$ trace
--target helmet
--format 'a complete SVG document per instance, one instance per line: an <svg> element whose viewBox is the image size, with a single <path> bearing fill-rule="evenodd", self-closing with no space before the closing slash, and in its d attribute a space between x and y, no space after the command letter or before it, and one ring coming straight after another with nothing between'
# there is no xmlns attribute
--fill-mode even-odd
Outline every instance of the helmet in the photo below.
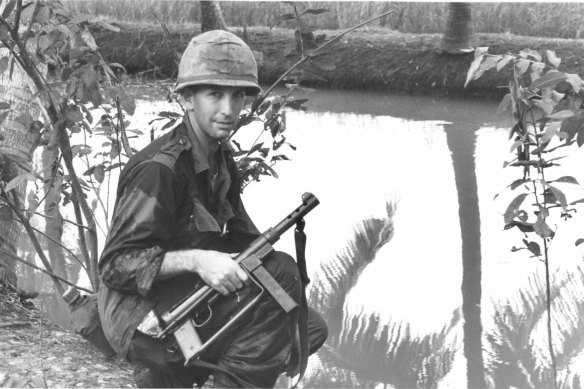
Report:
<svg viewBox="0 0 584 389"><path fill-rule="evenodd" d="M207 84L214 85L244 87L254 94L258 93L262 90L258 84L257 63L251 50L245 42L230 32L219 30L212 30L196 36L190 41L181 58L176 84L173 91L178 92L185 87L195 85L203 85Z"/></svg>

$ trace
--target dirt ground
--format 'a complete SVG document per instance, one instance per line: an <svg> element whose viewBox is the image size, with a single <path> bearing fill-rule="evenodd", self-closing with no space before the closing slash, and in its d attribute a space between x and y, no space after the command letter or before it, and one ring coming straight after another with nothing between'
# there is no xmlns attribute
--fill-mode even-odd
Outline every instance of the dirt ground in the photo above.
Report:
<svg viewBox="0 0 584 389"><path fill-rule="evenodd" d="M133 366L128 362L116 357L108 359L99 351L82 337L58 326L52 324L43 319L30 300L23 302L15 292L0 288L0 387L28 387L43 388L56 387L79 388L119 388L136 387L133 377Z"/></svg>

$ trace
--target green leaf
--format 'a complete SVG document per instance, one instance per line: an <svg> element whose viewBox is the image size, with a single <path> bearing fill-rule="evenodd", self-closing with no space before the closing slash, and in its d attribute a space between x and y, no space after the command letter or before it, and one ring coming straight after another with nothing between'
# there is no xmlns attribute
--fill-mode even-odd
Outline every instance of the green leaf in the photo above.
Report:
<svg viewBox="0 0 584 389"><path fill-rule="evenodd" d="M326 71L332 71L336 69L336 67L334 64L330 63L321 62L315 61L311 61L311 64L314 65L319 68Z"/></svg>
<svg viewBox="0 0 584 389"><path fill-rule="evenodd" d="M563 111L556 112L548 116L547 117L547 118L552 119L557 119L562 120L574 116L574 112L571 110L561 110Z"/></svg>
<svg viewBox="0 0 584 389"><path fill-rule="evenodd" d="M510 55L506 55L498 62L496 67L497 71L499 71L503 68L511 61L514 59L514 56Z"/></svg>
<svg viewBox="0 0 584 389"><path fill-rule="evenodd" d="M329 11L328 9L320 8L318 9L309 9L303 12L302 15L307 14L318 15Z"/></svg>
<svg viewBox="0 0 584 389"><path fill-rule="evenodd" d="M83 121L83 115L76 106L68 106L65 115L68 120L72 122L79 122Z"/></svg>
<svg viewBox="0 0 584 389"><path fill-rule="evenodd" d="M477 47L474 52L474 57L476 60L479 56L487 54L488 50L488 47Z"/></svg>
<svg viewBox="0 0 584 389"><path fill-rule="evenodd" d="M546 50L545 55L546 53L546 57L549 63L556 68L559 67L560 63L561 63L561 59L556 56L555 52L550 50Z"/></svg>
<svg viewBox="0 0 584 389"><path fill-rule="evenodd" d="M10 108L11 107L10 103L6 102L0 102L0 110L5 110Z"/></svg>
<svg viewBox="0 0 584 389"><path fill-rule="evenodd" d="M475 79L479 77L475 77L480 66L485 56L483 55L479 55L479 56L475 58L471 64L467 73L467 77L464 86L466 88L470 81L474 80Z"/></svg>
<svg viewBox="0 0 584 389"><path fill-rule="evenodd" d="M565 73L557 71L550 71L541 77L530 84L528 88L534 89L553 88L563 81L567 78Z"/></svg>
<svg viewBox="0 0 584 389"><path fill-rule="evenodd" d="M515 66L517 70L518 76L521 76L527 72L531 63L531 61L521 58L516 62Z"/></svg>
<svg viewBox="0 0 584 389"><path fill-rule="evenodd" d="M576 240L575 245L577 246L583 243L584 243L584 239L580 238Z"/></svg>
<svg viewBox="0 0 584 389"><path fill-rule="evenodd" d="M102 164L98 164L100 165L97 165L94 172L94 176L96 180L100 183L101 183L104 181L105 175L105 169L103 165Z"/></svg>
<svg viewBox="0 0 584 389"><path fill-rule="evenodd" d="M4 57L0 59L0 75L2 74L8 69L9 65L9 59L8 57Z"/></svg>
<svg viewBox="0 0 584 389"><path fill-rule="evenodd" d="M583 81L582 80L577 74L572 74L566 73L566 80L572 87L575 93L579 93L580 90L582 86Z"/></svg>
<svg viewBox="0 0 584 389"><path fill-rule="evenodd" d="M513 101L510 92L503 97L503 98L499 104L496 111L495 115L497 116L502 114L507 111L511 113L511 105Z"/></svg>
<svg viewBox="0 0 584 389"><path fill-rule="evenodd" d="M513 143L510 149L511 154L512 153L518 148L523 145L523 141L522 140L518 140Z"/></svg>
<svg viewBox="0 0 584 389"><path fill-rule="evenodd" d="M4 9L4 10L2 13L2 17L5 19L7 19L14 10L16 5L16 0L10 0Z"/></svg>
<svg viewBox="0 0 584 389"><path fill-rule="evenodd" d="M536 256L540 256L541 254L541 249L538 243L533 241L528 241L525 239L523 239L523 241L525 245L530 252Z"/></svg>
<svg viewBox="0 0 584 389"><path fill-rule="evenodd" d="M534 230L538 236L542 237L543 238L552 237L554 234L553 230L549 227L545 221L545 219L542 215L542 213L541 212L538 216L536 223L534 223Z"/></svg>
<svg viewBox="0 0 584 389"><path fill-rule="evenodd" d="M505 224L508 224L512 222L519 208L525 199L528 194L526 193L522 193L514 198L508 206L506 211L504 215L504 220Z"/></svg>
<svg viewBox="0 0 584 389"><path fill-rule="evenodd" d="M578 132L577 139L577 143L579 147L582 147L584 144L584 130L582 129L581 128Z"/></svg>
<svg viewBox="0 0 584 389"><path fill-rule="evenodd" d="M525 49L521 51L520 51L519 55L524 58L531 57L535 59L535 60L539 62L543 59L542 58L539 52L536 51L531 49Z"/></svg>
<svg viewBox="0 0 584 389"><path fill-rule="evenodd" d="M74 157L78 155L81 157L89 154L92 152L92 148L90 146L86 145L72 145L71 149L73 156Z"/></svg>
<svg viewBox="0 0 584 389"><path fill-rule="evenodd" d="M121 162L117 162L117 163L111 165L105 168L105 171L110 171L119 167L121 167L125 166L125 163Z"/></svg>
<svg viewBox="0 0 584 389"><path fill-rule="evenodd" d="M27 217L30 219L35 213L38 207L39 203L39 199L35 192L36 191L31 190L28 195L27 197L28 205L29 203L27 210L26 209Z"/></svg>
<svg viewBox="0 0 584 389"><path fill-rule="evenodd" d="M540 62L532 62L531 66L530 79L532 83L540 78L541 78L543 72L546 65L544 63Z"/></svg>
<svg viewBox="0 0 584 389"><path fill-rule="evenodd" d="M260 115L264 113L270 107L271 103L270 101L264 101L257 110L257 115Z"/></svg>
<svg viewBox="0 0 584 389"><path fill-rule="evenodd" d="M255 145L248 151L247 155L251 155L252 154L256 151L260 150L263 145L263 142L262 142Z"/></svg>
<svg viewBox="0 0 584 389"><path fill-rule="evenodd" d="M291 20L295 19L295 15L293 14L287 13L289 14L284 14L279 17L279 21L284 21Z"/></svg>
<svg viewBox="0 0 584 389"><path fill-rule="evenodd" d="M574 184L579 185L579 183L574 177L570 176L564 176L552 181L553 182L557 182Z"/></svg>
<svg viewBox="0 0 584 389"><path fill-rule="evenodd" d="M566 197L564 193L560 190L550 185L548 185L549 188L553 194L558 203L562 206L562 208L566 209L568 204L567 203Z"/></svg>
<svg viewBox="0 0 584 389"><path fill-rule="evenodd" d="M530 182L532 180L526 179L518 179L513 182L513 183L509 185L510 189L513 190L522 185L523 184Z"/></svg>
<svg viewBox="0 0 584 389"><path fill-rule="evenodd" d="M7 184L4 191L8 192L18 187L21 183L26 182L29 177L30 177L30 173L23 173L15 177L9 182Z"/></svg>

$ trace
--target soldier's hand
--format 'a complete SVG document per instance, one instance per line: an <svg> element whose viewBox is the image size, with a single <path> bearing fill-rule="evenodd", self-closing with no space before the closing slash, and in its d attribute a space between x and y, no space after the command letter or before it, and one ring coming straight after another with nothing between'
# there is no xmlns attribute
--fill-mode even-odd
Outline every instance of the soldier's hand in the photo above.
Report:
<svg viewBox="0 0 584 389"><path fill-rule="evenodd" d="M233 260L238 254L229 254L208 250L197 250L195 261L195 271L205 283L223 295L226 295L239 289L249 282L248 274Z"/></svg>

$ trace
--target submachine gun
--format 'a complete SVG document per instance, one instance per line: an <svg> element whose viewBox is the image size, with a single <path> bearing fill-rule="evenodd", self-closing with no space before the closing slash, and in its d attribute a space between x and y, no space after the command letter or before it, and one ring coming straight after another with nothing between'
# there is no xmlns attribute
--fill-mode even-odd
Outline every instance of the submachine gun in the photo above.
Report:
<svg viewBox="0 0 584 389"><path fill-rule="evenodd" d="M205 342L202 342L196 330L196 325L193 318L208 309L215 300L221 296L218 292L205 284L196 289L169 310L161 315L150 315L150 324L145 327L160 329L151 334L159 340L173 334L185 359L185 366L195 359L215 341L228 331L233 325L238 320L253 308L267 290L287 313L295 309L298 305L266 270L262 265L262 260L269 254L274 251L273 245L292 225L297 225L297 230L303 231L304 223L303 217L320 203L312 193L303 193L302 198L302 204L293 211L275 226L270 228L253 241L249 246L234 259L250 276L251 280L259 287L259 293L251 301ZM303 254L297 256L300 269L301 277L306 277L305 268Z"/></svg>

